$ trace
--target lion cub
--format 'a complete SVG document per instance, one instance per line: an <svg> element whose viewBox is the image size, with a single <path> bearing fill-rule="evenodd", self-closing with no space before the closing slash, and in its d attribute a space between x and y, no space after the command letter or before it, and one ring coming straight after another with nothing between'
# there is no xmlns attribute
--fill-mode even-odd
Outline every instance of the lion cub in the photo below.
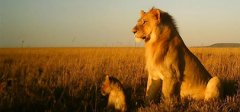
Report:
<svg viewBox="0 0 240 112"><path fill-rule="evenodd" d="M127 111L126 99L124 89L121 83L118 79L111 77L109 77L108 74L105 78L105 79L102 84L101 88L101 92L103 96L109 95L107 107L107 111L119 111L123 112Z"/></svg>

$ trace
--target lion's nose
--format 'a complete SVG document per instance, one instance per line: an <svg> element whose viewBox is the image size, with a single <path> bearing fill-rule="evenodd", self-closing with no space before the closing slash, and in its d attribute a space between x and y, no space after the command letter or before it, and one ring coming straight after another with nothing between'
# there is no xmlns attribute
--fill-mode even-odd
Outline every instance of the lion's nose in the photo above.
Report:
<svg viewBox="0 0 240 112"><path fill-rule="evenodd" d="M132 31L134 34L137 33L137 30L133 29Z"/></svg>

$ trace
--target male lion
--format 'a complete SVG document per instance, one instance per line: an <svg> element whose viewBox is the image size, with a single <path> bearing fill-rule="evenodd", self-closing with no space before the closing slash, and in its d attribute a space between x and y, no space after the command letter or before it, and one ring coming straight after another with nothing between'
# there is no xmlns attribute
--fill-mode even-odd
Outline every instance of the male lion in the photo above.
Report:
<svg viewBox="0 0 240 112"><path fill-rule="evenodd" d="M138 21L137 25L133 28L132 32L134 33L136 41L140 42L145 39L145 46L146 68L149 72L148 79L146 96L145 103L148 105L150 101L152 101L156 95L161 86L164 98L170 98L175 95L180 97L189 96L196 99L204 99L206 100L214 98L222 98L223 92L221 82L218 77L212 77L193 53L191 53L184 43L178 31L174 21L171 16L167 13L153 7L150 11L146 13L143 11L141 11L141 17Z"/></svg>
<svg viewBox="0 0 240 112"><path fill-rule="evenodd" d="M105 78L105 79L102 84L101 91L102 95L104 96L109 94L108 102L107 107L107 111L119 111L123 112L127 111L126 95L125 94L124 89L122 85L119 80L115 79L117 78L109 77L108 74Z"/></svg>

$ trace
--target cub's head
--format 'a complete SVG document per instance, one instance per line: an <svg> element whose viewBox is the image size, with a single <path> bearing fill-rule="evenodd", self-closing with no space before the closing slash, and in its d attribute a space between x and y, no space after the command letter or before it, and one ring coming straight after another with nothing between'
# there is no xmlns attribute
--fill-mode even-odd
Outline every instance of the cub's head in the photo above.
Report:
<svg viewBox="0 0 240 112"><path fill-rule="evenodd" d="M102 95L104 96L108 95L111 91L110 82L108 74L105 78L105 79L102 83L101 90L100 90Z"/></svg>
<svg viewBox="0 0 240 112"><path fill-rule="evenodd" d="M161 21L160 14L165 12L158 9L155 9L153 8L149 10L150 11L146 13L143 11L141 11L141 16L139 20L138 21L137 25L133 28L132 32L134 33L135 39L137 42L141 42L143 39L147 39L149 40L152 33L156 28L160 22Z"/></svg>

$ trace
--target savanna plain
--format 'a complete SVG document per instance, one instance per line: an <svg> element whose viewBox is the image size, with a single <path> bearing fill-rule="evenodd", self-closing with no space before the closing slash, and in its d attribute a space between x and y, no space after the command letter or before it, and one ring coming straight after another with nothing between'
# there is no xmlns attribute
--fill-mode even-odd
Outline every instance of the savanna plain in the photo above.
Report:
<svg viewBox="0 0 240 112"><path fill-rule="evenodd" d="M224 86L224 99L216 99L205 102L202 100L195 100L186 97L180 100L176 98L171 101L161 99L161 90L153 103L148 107L144 107L144 99L146 91L147 77L147 72L145 68L144 48L134 47L129 48L125 47L108 47L105 48L0 48L0 111L26 111L69 112L73 111L88 112L94 111L99 112L104 111L107 104L107 97L102 96L100 92L101 84L105 75L112 76L120 80L124 87L130 104L129 111L147 112L154 111L204 111L213 112L217 111L230 112L240 111L240 48L208 48L204 47L200 48L189 48L200 60L212 76L218 76L222 79Z"/></svg>

